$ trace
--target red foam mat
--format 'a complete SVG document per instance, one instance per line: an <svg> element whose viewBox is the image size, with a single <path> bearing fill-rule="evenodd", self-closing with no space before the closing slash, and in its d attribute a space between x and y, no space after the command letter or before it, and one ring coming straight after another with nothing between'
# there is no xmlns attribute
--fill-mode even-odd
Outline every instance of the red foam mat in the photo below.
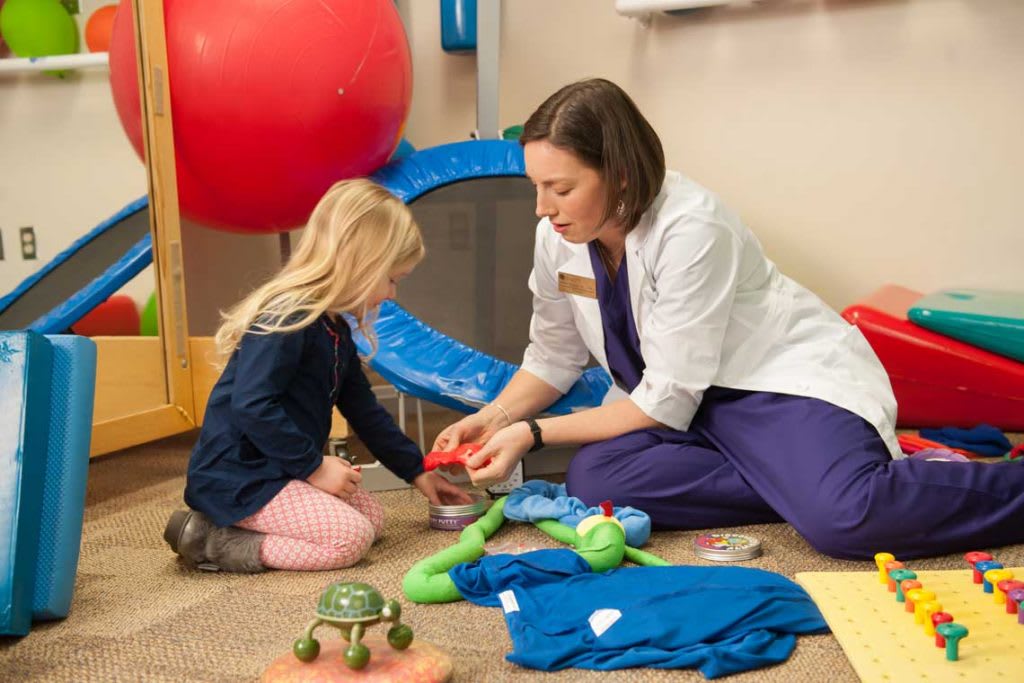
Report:
<svg viewBox="0 0 1024 683"><path fill-rule="evenodd" d="M886 285L843 311L842 316L861 330L888 372L898 404L898 427L959 426L968 428L984 422L1008 431L1024 431L1024 364L917 326L907 319L907 310L922 297L921 293L894 285Z"/></svg>

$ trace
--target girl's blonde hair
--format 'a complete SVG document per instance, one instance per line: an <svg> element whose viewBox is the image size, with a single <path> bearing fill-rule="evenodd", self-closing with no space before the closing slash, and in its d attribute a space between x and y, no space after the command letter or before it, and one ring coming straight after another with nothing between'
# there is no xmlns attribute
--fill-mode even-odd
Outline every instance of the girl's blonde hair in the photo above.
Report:
<svg viewBox="0 0 1024 683"><path fill-rule="evenodd" d="M413 266L423 258L425 251L420 231L408 207L383 187L367 179L340 181L330 188L316 206L293 254L279 273L221 316L222 323L215 337L216 347L223 361L237 348L246 333L266 334L296 331L314 322L325 312L348 312L356 316L360 330L376 351L377 343L372 324L374 311L368 310L368 301L379 284L397 267Z"/></svg>

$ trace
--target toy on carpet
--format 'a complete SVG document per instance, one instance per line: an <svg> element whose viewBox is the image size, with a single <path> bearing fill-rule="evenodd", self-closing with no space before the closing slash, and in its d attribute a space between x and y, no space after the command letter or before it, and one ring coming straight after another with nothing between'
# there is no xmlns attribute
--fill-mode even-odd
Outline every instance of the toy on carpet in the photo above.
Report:
<svg viewBox="0 0 1024 683"><path fill-rule="evenodd" d="M1015 571L1006 569L987 552L975 551L963 555L971 571L912 571L887 552L874 555L878 574L857 572L801 573L796 577L815 600L862 680L990 680L993 671L1019 671L1024 663L1024 627L1020 605L1024 598L1024 582L1013 579ZM942 673L941 658L925 656L922 635L944 651L946 661L957 662L956 669ZM913 618L901 619L894 616L891 594ZM874 576L889 589L879 591ZM998 615L1017 615L1016 621ZM965 638L970 647L961 647Z"/></svg>
<svg viewBox="0 0 1024 683"><path fill-rule="evenodd" d="M338 629L344 639L351 643L344 653L344 662L351 669L357 670L365 668L370 659L370 649L361 642L365 628L383 621L396 623L387 632L387 640L393 649L404 650L412 643L413 633L410 627L400 623L401 607L397 600L385 601L378 591L368 584L340 582L329 586L324 590L316 610L317 616L308 625L303 636L293 643L293 653L301 661L308 662L316 659L320 651L320 642L312 637L313 631L322 624L326 623Z"/></svg>
<svg viewBox="0 0 1024 683"><path fill-rule="evenodd" d="M449 655L431 643L418 638L405 651L391 648L383 634L367 634L362 641L374 654L365 668L358 670L349 669L345 661L345 654L348 644L339 638L325 641L317 659L308 663L298 660L290 650L275 658L265 670L261 678L262 683L341 683L351 681L362 683L441 683L450 679L453 669L453 663Z"/></svg>
<svg viewBox="0 0 1024 683"><path fill-rule="evenodd" d="M485 515L461 532L456 544L416 563L403 578L403 591L410 600L419 603L437 603L457 601L464 599L448 572L457 565L472 562L483 556L486 540L495 533L505 520L504 509L509 496L497 499ZM577 530L551 519L537 520L534 525L557 540L573 547L595 572L603 572L619 566L625 558L644 566L669 566L664 559L627 545L623 525L612 523L613 518L601 515L604 519L588 524L582 537Z"/></svg>
<svg viewBox="0 0 1024 683"><path fill-rule="evenodd" d="M472 443L466 443L460 445L451 451L432 451L424 457L423 464L425 471L431 471L439 467L453 465L459 465L464 466L470 457L482 448L482 444ZM490 458L484 464L489 464Z"/></svg>

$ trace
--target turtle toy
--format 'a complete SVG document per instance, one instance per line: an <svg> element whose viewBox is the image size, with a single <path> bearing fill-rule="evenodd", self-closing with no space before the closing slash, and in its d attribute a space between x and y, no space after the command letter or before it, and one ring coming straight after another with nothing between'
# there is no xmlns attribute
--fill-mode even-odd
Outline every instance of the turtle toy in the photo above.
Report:
<svg viewBox="0 0 1024 683"><path fill-rule="evenodd" d="M412 643L413 633L410 627L399 622L401 609L397 600L385 601L378 591L367 583L339 582L327 587L322 594L316 610L316 617L307 626L303 636L295 641L292 649L295 656L303 662L311 662L319 655L320 644L312 635L314 630L322 624L327 623L338 629L345 640L351 643L344 653L344 660L349 669L360 670L368 664L370 657L370 649L360 642L366 628L382 621L395 622L386 635L389 643L395 650L404 650Z"/></svg>

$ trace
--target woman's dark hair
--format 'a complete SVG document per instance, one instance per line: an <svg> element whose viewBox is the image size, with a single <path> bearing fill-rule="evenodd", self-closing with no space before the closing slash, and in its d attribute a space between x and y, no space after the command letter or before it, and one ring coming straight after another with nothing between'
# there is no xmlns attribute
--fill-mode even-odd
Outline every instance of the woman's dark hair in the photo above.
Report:
<svg viewBox="0 0 1024 683"><path fill-rule="evenodd" d="M619 202L624 203L621 218L628 231L637 225L643 213L650 207L661 188L665 174L664 152L659 137L632 100L619 86L605 79L596 78L576 82L563 87L544 101L526 122L519 140L521 145L544 139L555 147L574 153L581 161L599 172L608 189L608 197L602 222L617 213Z"/></svg>

